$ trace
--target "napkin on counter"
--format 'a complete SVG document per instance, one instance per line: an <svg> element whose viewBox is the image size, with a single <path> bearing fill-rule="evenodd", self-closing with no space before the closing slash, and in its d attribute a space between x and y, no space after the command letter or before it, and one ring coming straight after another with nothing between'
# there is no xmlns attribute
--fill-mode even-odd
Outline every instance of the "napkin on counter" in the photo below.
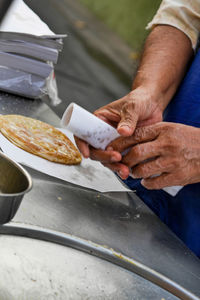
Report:
<svg viewBox="0 0 200 300"><path fill-rule="evenodd" d="M118 191L131 191L123 185L119 180L111 171L104 167L100 163L87 159L82 159L81 165L77 165L73 166L55 163L34 155L23 150L17 147L1 134L0 135L0 144L2 149L4 153L14 160L25 165L44 173L58 178L74 184L93 189L101 192ZM65 129L60 130L66 134L69 139L74 143L73 135Z"/></svg>

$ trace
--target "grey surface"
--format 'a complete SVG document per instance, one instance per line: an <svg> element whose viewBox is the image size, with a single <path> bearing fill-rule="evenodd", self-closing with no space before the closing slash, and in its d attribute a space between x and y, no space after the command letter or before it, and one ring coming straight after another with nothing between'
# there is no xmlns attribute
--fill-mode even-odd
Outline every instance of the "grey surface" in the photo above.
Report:
<svg viewBox="0 0 200 300"><path fill-rule="evenodd" d="M33 117L37 119L41 119L45 122L50 123L54 126L59 127L60 121L59 117L49 109L49 107L39 99L35 100L19 97L21 96L14 96L6 93L0 92L0 114L22 114L25 116L29 117Z"/></svg>
<svg viewBox="0 0 200 300"><path fill-rule="evenodd" d="M1 245L0 252L1 257L0 264L1 271L0 274L0 300L14 300L18 299L23 300L40 300L38 299L47 300L55 299L66 300L75 300L92 299L103 300L108 299L112 300L133 299L141 300L148 299L161 300L162 298L166 300L178 299L165 291L132 273L118 267L113 264L79 251L69 248L47 242L13 236L0 236L0 241Z"/></svg>
<svg viewBox="0 0 200 300"><path fill-rule="evenodd" d="M34 179L34 188L27 196L14 220L17 223L33 224L45 228L73 235L92 242L115 250L135 260L169 278L199 295L200 267L199 261L168 229L133 193L109 193L101 194L95 191L85 189L65 183L59 180L55 180L50 177L44 176L40 173L29 169ZM148 278L152 280L152 274L148 274Z"/></svg>
<svg viewBox="0 0 200 300"><path fill-rule="evenodd" d="M33 190L26 195L12 223L0 228L0 232L6 234L26 236L62 244L93 254L140 275L149 280L149 285L152 286L151 281L184 299L198 299L190 293L200 296L199 284L200 280L200 262L183 244L144 204L133 192L127 193L100 193L89 189L85 189L27 168L33 179ZM32 101L13 96L1 94L0 113L19 113L38 118L44 121L48 118L49 122L57 126L60 119L45 104L38 100ZM71 235L75 237L75 241L70 240ZM31 226L35 225L36 229L32 230Z"/></svg>

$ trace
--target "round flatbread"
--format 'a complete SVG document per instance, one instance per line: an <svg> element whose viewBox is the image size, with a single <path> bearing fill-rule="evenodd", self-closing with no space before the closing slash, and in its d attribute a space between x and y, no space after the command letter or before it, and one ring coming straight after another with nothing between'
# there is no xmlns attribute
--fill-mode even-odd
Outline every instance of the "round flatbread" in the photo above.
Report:
<svg viewBox="0 0 200 300"><path fill-rule="evenodd" d="M31 153L46 159L57 163L68 164L79 164L81 161L81 157L80 153L73 143L69 140L65 134L58 130L54 127L48 124L41 121L20 115L1 115L0 120L0 130L2 134L14 144L24 150Z"/></svg>

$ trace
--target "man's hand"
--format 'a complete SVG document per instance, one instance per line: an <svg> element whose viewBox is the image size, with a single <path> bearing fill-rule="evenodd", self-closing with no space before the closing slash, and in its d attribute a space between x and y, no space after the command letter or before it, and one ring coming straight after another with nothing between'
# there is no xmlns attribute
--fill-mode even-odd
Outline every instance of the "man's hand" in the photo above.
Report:
<svg viewBox="0 0 200 300"><path fill-rule="evenodd" d="M105 106L101 108L94 112L95 115L111 125L117 128L118 132L123 136L131 136L133 133L136 127L141 126L149 125L153 124L162 120L162 111L158 104L160 99L155 98L152 91L151 94L151 89L137 88L124 97ZM115 151L107 151L97 150L93 148L88 146L85 142L75 137L76 143L80 151L85 158L89 157L95 160L99 160L103 163L110 163L117 162L121 160L121 156ZM115 166L115 170L118 168Z"/></svg>
<svg viewBox="0 0 200 300"><path fill-rule="evenodd" d="M144 126L153 124L162 120L162 111L158 104L162 100L157 97L152 93L150 88L141 88L141 87L132 91L126 96L103 107L97 110L94 114L106 122L115 127L117 127L118 132L123 136L131 136L133 133L136 127Z"/></svg>
<svg viewBox="0 0 200 300"><path fill-rule="evenodd" d="M136 129L136 130L133 136L127 138L121 137L111 143L110 147L119 151L122 152L126 149L131 147L130 151L123 158L121 162L130 168L133 178L142 178L142 184L149 189L160 189L164 187L176 185L185 185L200 182L200 129L195 127L172 123L163 122L150 126Z"/></svg>
<svg viewBox="0 0 200 300"><path fill-rule="evenodd" d="M132 135L136 127L151 125L162 120L162 113L172 98L178 87L187 69L188 64L193 54L191 43L189 39L183 32L172 26L165 25L161 25L154 28L147 39L139 68L133 84L133 91L124 97L101 108L95 112L96 115L116 128L121 135L127 137ZM96 150L90 147L84 142L79 139L75 138L78 148L85 158L90 157L101 162L106 166L117 172L124 179L128 176L129 168L120 162L121 156L118 152L111 149L108 151Z"/></svg>

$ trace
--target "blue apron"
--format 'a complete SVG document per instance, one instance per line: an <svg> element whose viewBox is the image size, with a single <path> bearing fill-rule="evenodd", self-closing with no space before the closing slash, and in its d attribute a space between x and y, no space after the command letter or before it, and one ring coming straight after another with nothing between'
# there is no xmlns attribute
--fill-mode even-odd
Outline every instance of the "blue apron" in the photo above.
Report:
<svg viewBox="0 0 200 300"><path fill-rule="evenodd" d="M137 195L153 210L166 225L168 225L173 232L200 258L200 183L188 185L182 188L175 197L172 196L162 190L148 190L141 185L139 180L135 180L130 177L124 181L131 189L136 190ZM175 96L166 109L164 115L164 121L171 122L181 123L194 126L200 128L200 50L195 57L182 83Z"/></svg>

